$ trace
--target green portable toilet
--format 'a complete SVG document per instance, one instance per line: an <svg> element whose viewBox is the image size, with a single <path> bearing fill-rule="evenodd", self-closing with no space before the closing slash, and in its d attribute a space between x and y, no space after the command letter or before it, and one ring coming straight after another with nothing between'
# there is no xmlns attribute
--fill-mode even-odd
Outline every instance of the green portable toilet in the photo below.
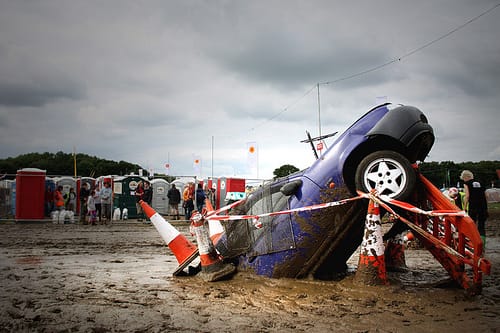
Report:
<svg viewBox="0 0 500 333"><path fill-rule="evenodd" d="M136 205L135 190L139 182L150 183L146 178L136 175L130 175L128 176L118 177L114 178L113 185L113 191L114 195L113 204L113 209L120 208L121 213L125 207L128 211L128 218L137 218L139 217L137 213Z"/></svg>

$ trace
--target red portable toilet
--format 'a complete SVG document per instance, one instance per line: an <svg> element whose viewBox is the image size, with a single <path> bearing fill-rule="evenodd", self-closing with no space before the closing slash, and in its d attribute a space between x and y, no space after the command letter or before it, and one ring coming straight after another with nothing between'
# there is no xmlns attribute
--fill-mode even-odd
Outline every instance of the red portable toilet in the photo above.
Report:
<svg viewBox="0 0 500 333"><path fill-rule="evenodd" d="M226 183L226 192L237 192L242 193L240 192L245 192L245 179L233 178L227 178Z"/></svg>
<svg viewBox="0 0 500 333"><path fill-rule="evenodd" d="M245 179L233 178L227 178L226 181L226 193L224 197L220 199L224 199L224 204L226 205L235 201L238 201L245 198L246 197L245 188L245 183L246 183Z"/></svg>
<svg viewBox="0 0 500 333"><path fill-rule="evenodd" d="M44 218L45 188L45 183L46 171L44 170L33 168L25 168L17 171L16 180L16 214L15 216L16 220L25 220L36 219L40 220Z"/></svg>

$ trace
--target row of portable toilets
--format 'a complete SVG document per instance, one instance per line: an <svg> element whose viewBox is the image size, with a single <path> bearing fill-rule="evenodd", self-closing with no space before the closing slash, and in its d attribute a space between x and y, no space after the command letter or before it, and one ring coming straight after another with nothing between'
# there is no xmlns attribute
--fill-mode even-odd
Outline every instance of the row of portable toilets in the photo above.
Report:
<svg viewBox="0 0 500 333"><path fill-rule="evenodd" d="M63 194L69 192L70 188L74 188L75 192L78 194L83 183L87 183L90 189L102 188L105 181L111 182L113 191L113 211L119 208L121 213L126 207L128 212L128 218L137 218L135 190L139 182L149 182L153 191L152 202L152 207L159 213L163 215L169 215L169 201L167 194L173 183L181 194L185 185L191 182L197 184L204 181L198 181L193 177L185 177L179 178L170 183L163 178L150 179L138 175L116 176L104 176L96 178L88 177L48 177L44 170L32 168L18 170L15 180L3 180L0 184L0 218L15 217L16 220L41 220L49 216L53 208L48 206L48 199L59 185L63 186ZM214 181L208 179L203 186L214 189L216 199L213 206L219 207L224 205L227 198L234 197L235 193L239 198L244 197L245 189L245 179L221 178ZM75 214L80 214L80 204L78 199ZM181 216L185 214L180 203L179 208Z"/></svg>

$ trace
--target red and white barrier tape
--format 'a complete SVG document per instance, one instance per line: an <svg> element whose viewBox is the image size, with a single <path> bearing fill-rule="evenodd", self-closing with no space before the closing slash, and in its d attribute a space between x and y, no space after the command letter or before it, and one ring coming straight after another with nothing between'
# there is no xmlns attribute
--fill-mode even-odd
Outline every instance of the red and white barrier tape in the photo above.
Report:
<svg viewBox="0 0 500 333"><path fill-rule="evenodd" d="M317 204L303 207L275 212L251 215L216 215L229 210L241 204L247 200L245 199L240 200L216 210L207 213L205 217L206 220L226 221L233 220L253 219L256 226L258 220L263 217L267 217L294 213L321 209L329 207L344 205L349 202L358 200L363 198L370 199L377 198L385 202L415 213L430 216L458 216L462 217L467 216L466 211L442 210L436 210L426 211L408 203L396 200L384 195L379 195L375 192L371 193L365 193L357 190L358 196L337 201Z"/></svg>
<svg viewBox="0 0 500 333"><path fill-rule="evenodd" d="M463 217L467 216L466 212L462 210L436 210L426 211L410 204L405 202L399 201L391 198L385 195L377 195L381 200L387 203L392 204L396 206L404 209L414 213L430 216L456 216Z"/></svg>
<svg viewBox="0 0 500 333"><path fill-rule="evenodd" d="M338 201L318 204L307 206L286 210L275 212L267 213L252 215L215 215L215 213L207 214L206 219L211 220L233 220L252 219L257 220L260 218L264 217L280 215L293 213L306 211L310 211L329 207L338 206L345 204L352 201L358 200L364 198L363 196L354 197L345 199ZM219 211L223 211L222 207Z"/></svg>

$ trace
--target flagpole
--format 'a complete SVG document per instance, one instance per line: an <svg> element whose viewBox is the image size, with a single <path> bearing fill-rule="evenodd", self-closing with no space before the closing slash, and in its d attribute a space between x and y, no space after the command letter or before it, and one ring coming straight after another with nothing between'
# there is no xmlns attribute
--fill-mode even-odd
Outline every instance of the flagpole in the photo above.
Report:
<svg viewBox="0 0 500 333"><path fill-rule="evenodd" d="M214 161L214 136L212 135L211 152L211 177L213 181L213 177Z"/></svg>
<svg viewBox="0 0 500 333"><path fill-rule="evenodd" d="M77 170L76 155L76 150L75 146L73 146L73 150L74 166L74 176L76 180L77 177Z"/></svg>

